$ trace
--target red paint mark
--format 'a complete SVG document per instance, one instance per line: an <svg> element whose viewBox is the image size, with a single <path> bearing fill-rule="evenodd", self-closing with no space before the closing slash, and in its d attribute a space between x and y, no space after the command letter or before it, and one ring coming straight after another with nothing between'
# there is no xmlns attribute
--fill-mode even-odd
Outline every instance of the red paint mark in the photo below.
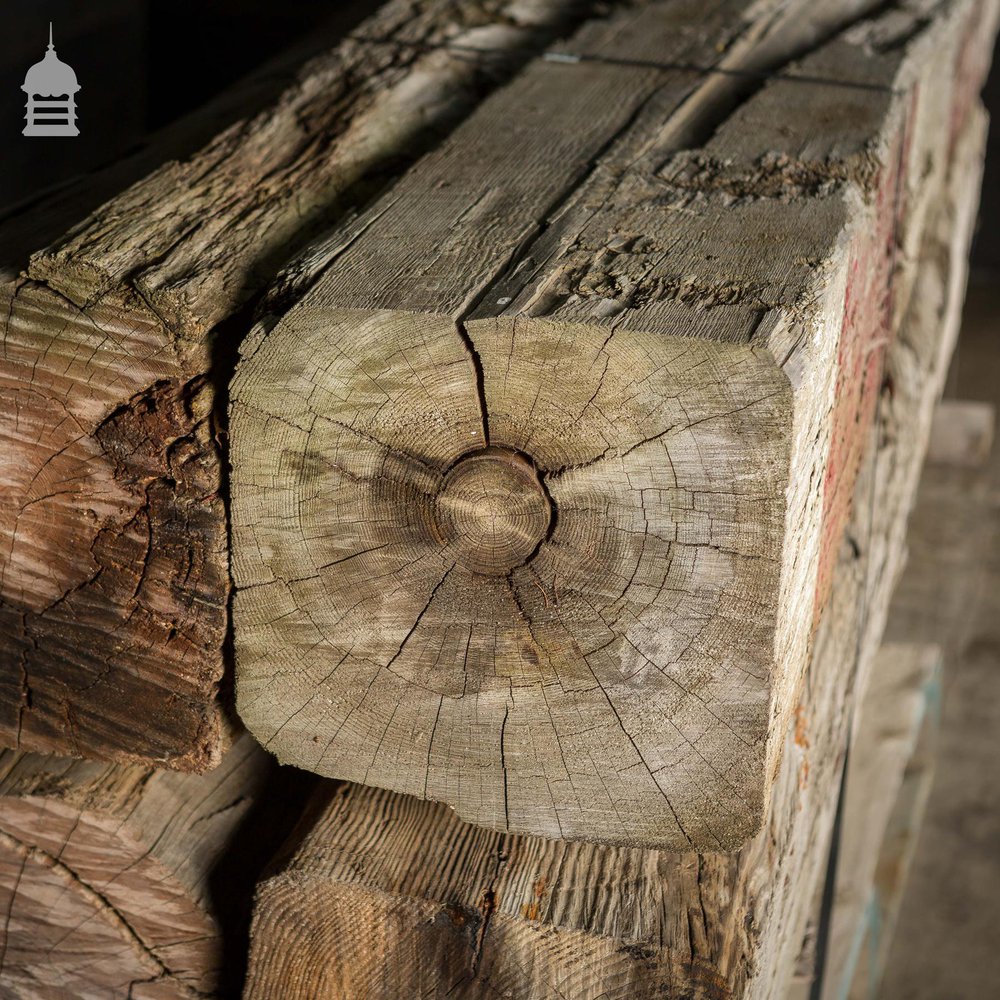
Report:
<svg viewBox="0 0 1000 1000"><path fill-rule="evenodd" d="M803 704L799 703L795 710L794 741L797 747L804 752L798 770L798 781L800 790L805 789L808 783L810 766L805 752L810 746L810 741L808 735L808 716Z"/></svg>
<svg viewBox="0 0 1000 1000"><path fill-rule="evenodd" d="M904 125L893 143L878 181L871 230L857 240L850 262L838 359L838 377L833 418L833 433L823 486L823 517L819 567L814 614L814 626L829 596L837 555L850 512L856 482L880 392L883 360L892 335L894 261L897 229L905 214L905 173L910 161L910 142L920 89L914 87ZM991 60L992 41L987 4L976 4L965 26L955 59L949 120L949 160L985 78Z"/></svg>
<svg viewBox="0 0 1000 1000"><path fill-rule="evenodd" d="M908 114L881 170L873 200L871 225L856 238L849 265L838 354L838 370L831 439L823 485L823 513L820 556L814 615L814 626L828 598L838 553L851 510L854 490L876 410L882 382L883 362L892 335L894 263L899 222L905 216L905 187L903 174L909 159L909 139L918 95L915 88Z"/></svg>

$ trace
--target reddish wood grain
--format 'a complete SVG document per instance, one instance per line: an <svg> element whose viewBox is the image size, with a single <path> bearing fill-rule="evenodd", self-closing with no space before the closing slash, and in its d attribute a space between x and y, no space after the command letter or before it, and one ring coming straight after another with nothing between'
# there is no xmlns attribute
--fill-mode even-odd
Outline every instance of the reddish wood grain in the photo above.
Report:
<svg viewBox="0 0 1000 1000"><path fill-rule="evenodd" d="M838 371L829 455L824 476L822 536L814 616L814 624L828 600L838 553L851 511L852 497L882 389L884 360L893 338L894 292L893 284L899 229L906 213L905 178L912 122L919 96L915 87L910 109L873 187L871 225L856 245L849 266L838 355Z"/></svg>

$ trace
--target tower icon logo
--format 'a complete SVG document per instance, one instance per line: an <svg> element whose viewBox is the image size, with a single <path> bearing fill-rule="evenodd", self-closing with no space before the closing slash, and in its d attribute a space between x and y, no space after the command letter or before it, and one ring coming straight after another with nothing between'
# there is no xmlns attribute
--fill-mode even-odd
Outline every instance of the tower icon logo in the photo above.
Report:
<svg viewBox="0 0 1000 1000"><path fill-rule="evenodd" d="M29 68L21 89L27 94L26 113L26 125L22 133L27 136L77 136L75 95L81 88L73 69L57 57L52 39L52 25L50 21L48 47L43 59Z"/></svg>

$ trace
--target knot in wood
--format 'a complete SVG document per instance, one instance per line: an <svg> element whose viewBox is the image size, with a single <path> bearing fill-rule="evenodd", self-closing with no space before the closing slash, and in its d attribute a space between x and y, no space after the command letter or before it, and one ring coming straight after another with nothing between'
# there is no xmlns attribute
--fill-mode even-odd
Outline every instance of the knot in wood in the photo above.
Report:
<svg viewBox="0 0 1000 1000"><path fill-rule="evenodd" d="M437 498L435 515L440 532L453 548L458 561L472 572L491 575L504 575L529 560L545 539L552 519L551 503L532 464L520 454L504 448L490 447L468 454L457 461L448 472Z"/></svg>

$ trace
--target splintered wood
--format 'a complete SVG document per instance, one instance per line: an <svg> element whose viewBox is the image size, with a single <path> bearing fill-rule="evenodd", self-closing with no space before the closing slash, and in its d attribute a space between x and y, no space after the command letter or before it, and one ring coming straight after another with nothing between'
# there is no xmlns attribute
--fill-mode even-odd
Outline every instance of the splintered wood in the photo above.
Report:
<svg viewBox="0 0 1000 1000"><path fill-rule="evenodd" d="M0 682L0 744L29 750L158 763L195 771L217 763L223 746L216 689L222 675L229 589L224 501L225 473L215 405L217 389L226 382L234 353L228 321L256 295L297 247L368 198L419 152L435 129L449 124L493 84L581 9L577 0L472 3L456 0L390 0L332 52L306 65L297 80L263 112L239 121L194 155L167 165L121 194L31 260L23 277L0 287L0 451L0 655L7 667Z"/></svg>
<svg viewBox="0 0 1000 1000"><path fill-rule="evenodd" d="M217 910L233 887L212 886L210 875L227 851L234 849L237 831L260 796L271 762L248 735L232 747L211 775L196 776L7 751L0 753L0 913L5 914L0 947L0 978L4 1000L109 1000L191 1000L216 994L222 975L223 939Z"/></svg>
<svg viewBox="0 0 1000 1000"><path fill-rule="evenodd" d="M815 635L822 623L890 348L913 296L931 302L917 277L929 217L951 181L956 207L934 239L963 256L980 155L976 93L989 61L996 11L994 2L901 3L825 36L803 5L682 2L636 4L579 30L557 59L535 60L357 220L333 235L299 266L314 284L280 320L263 322L246 343L231 393L233 550L238 711L251 729L283 762L450 805L461 819L501 831L674 849L737 849L762 826ZM940 368L901 375L932 396ZM808 48L765 81L744 70L770 68Z"/></svg>
<svg viewBox="0 0 1000 1000"><path fill-rule="evenodd" d="M913 269L909 299L890 345L871 448L863 459L847 533L832 572L831 596L820 617L803 693L783 735L784 746L763 829L737 853L668 852L559 841L493 832L464 823L443 805L356 785L319 792L275 870L260 886L254 913L247 999L442 996L457 1000L504 996L537 1000L640 1000L676 996L699 1000L783 1000L825 863L854 700L870 671L903 557L905 528L934 410L957 334L985 140L985 116L975 104L967 110L944 172L947 182L934 193L917 245L900 263ZM892 13L865 28L865 37L881 37L893 60L924 58L946 39L941 20L913 33ZM988 26L962 35L988 44Z"/></svg>

